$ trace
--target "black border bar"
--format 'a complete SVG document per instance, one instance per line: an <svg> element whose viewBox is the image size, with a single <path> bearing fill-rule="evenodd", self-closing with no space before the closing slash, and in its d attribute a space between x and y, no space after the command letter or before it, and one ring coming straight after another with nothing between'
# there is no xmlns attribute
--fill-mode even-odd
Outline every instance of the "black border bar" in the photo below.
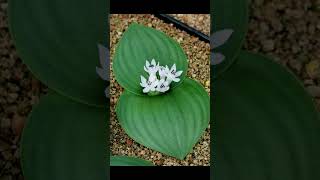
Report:
<svg viewBox="0 0 320 180"><path fill-rule="evenodd" d="M209 180L210 178L210 167L208 166L156 166L152 167L142 166L110 166L110 174L111 180L116 179L130 179L149 179L147 180L156 179L190 179Z"/></svg>
<svg viewBox="0 0 320 180"><path fill-rule="evenodd" d="M130 13L135 14L145 14L143 13L151 14L156 13L173 14L177 13L182 14L210 14L210 0L110 0L110 14L126 14Z"/></svg>

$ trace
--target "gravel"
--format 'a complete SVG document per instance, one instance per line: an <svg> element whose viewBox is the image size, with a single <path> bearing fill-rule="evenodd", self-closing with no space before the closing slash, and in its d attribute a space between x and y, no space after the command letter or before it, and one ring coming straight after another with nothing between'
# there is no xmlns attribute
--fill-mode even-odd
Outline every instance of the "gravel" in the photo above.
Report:
<svg viewBox="0 0 320 180"><path fill-rule="evenodd" d="M111 24L110 29L111 45L110 43L111 51L111 64L115 48L115 45L119 40L125 30L131 22L137 22L162 31L180 43L187 55L189 60L188 76L191 77L201 83L206 89L209 94L210 92L210 47L209 43L202 42L197 38L191 36L185 32L177 29L171 24L167 24L152 15L112 15L110 21ZM210 166L210 128L208 128L191 153L183 160L178 160L145 147L137 143L126 135L118 123L116 115L114 111L116 103L120 95L123 90L115 80L115 79L111 68L111 83L110 90L111 96L110 103L111 107L110 141L112 154L117 155L123 155L140 157L141 158L152 161L155 165L168 166ZM203 19L209 19L209 15L203 15ZM210 28L210 24L205 25Z"/></svg>
<svg viewBox="0 0 320 180"><path fill-rule="evenodd" d="M320 0L251 0L249 28L245 45L245 49L267 55L273 57L273 59L289 69L303 82L307 90L312 96L318 106L318 110L320 110L320 98L319 94L320 80Z"/></svg>
<svg viewBox="0 0 320 180"><path fill-rule="evenodd" d="M7 1L0 0L0 180L19 180L23 179L20 166L20 151L19 142L21 133L27 117L32 108L32 105L36 103L41 95L47 93L47 88L38 81L21 61L16 51L8 30L7 11Z"/></svg>
<svg viewBox="0 0 320 180"><path fill-rule="evenodd" d="M210 15L206 14L168 14L170 15L184 23L188 24L189 26L194 28L209 36L210 34Z"/></svg>

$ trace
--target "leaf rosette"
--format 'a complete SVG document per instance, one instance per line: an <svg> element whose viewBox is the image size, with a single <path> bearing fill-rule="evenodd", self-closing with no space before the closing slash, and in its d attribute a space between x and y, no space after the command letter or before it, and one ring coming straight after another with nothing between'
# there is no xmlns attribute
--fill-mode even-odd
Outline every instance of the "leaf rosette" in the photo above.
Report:
<svg viewBox="0 0 320 180"><path fill-rule="evenodd" d="M139 143L152 149L177 158L182 159L190 152L205 130L208 126L209 120L210 103L208 94L200 83L186 77L188 63L187 58L183 50L178 43L164 33L154 29L134 23L131 24L123 35L116 47L113 63L113 70L117 81L125 90L122 94L117 104L116 111L119 121L122 127L129 136ZM141 84L145 86L147 81L140 76L147 77L149 75L145 68L146 60L155 59L160 65L170 67L179 73L179 79L171 78L176 81L170 83L170 90L166 91L155 96L146 95L143 91ZM148 61L147 65L151 65Z"/></svg>

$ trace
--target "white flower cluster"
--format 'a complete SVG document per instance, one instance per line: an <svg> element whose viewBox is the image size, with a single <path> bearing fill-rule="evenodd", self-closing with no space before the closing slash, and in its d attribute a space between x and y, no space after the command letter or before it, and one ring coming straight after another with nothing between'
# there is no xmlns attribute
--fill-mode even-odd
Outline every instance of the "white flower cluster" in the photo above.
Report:
<svg viewBox="0 0 320 180"><path fill-rule="evenodd" d="M159 65L159 61L157 64L155 60L156 59L152 59L151 64L147 59L144 69L149 75L148 79L144 78L146 77L141 76L141 81L140 85L144 88L143 91L144 93L155 92L160 92L162 93L168 91L170 87L169 86L172 81L177 82L181 81L178 77L182 74L183 71L176 71L176 66L174 63L170 70L167 65L165 67Z"/></svg>

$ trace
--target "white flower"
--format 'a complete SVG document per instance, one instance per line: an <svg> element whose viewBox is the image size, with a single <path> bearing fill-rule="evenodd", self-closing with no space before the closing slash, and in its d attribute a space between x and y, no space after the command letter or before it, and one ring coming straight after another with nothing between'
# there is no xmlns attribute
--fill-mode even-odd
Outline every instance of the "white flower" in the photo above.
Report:
<svg viewBox="0 0 320 180"><path fill-rule="evenodd" d="M168 71L167 75L167 79L169 82L174 81L174 82L178 82L181 80L178 78L182 73L184 71L176 71L176 66L174 63L170 70L169 69L166 65L167 72Z"/></svg>
<svg viewBox="0 0 320 180"><path fill-rule="evenodd" d="M159 72L160 79L165 79L169 71L169 69L162 66L160 66L159 69L158 74Z"/></svg>
<svg viewBox="0 0 320 180"><path fill-rule="evenodd" d="M159 66L159 61L157 65L155 59L152 59L151 63L150 64L148 60L146 60L146 65L144 66L144 70L150 74L156 74L157 70L158 72Z"/></svg>
<svg viewBox="0 0 320 180"><path fill-rule="evenodd" d="M158 79L153 77L155 76L150 76L148 80L148 82L145 77L141 76L141 82L140 84L143 88L144 86L143 92L146 93L150 92L151 91L155 91L159 81L157 80Z"/></svg>
<svg viewBox="0 0 320 180"><path fill-rule="evenodd" d="M178 77L182 74L183 71L176 71L176 66L174 63L170 70L167 66L160 66L159 63L160 62L156 63L155 59L152 59L151 64L147 59L144 69L149 75L148 80L143 76L141 76L141 82L140 84L143 88L143 93L148 93L148 95L152 96L157 95L161 93L163 93L169 90L170 88L170 84L172 81L177 82L181 81Z"/></svg>
<svg viewBox="0 0 320 180"><path fill-rule="evenodd" d="M165 79L161 79L158 83L156 90L160 92L165 92L169 90L169 82L164 80Z"/></svg>

